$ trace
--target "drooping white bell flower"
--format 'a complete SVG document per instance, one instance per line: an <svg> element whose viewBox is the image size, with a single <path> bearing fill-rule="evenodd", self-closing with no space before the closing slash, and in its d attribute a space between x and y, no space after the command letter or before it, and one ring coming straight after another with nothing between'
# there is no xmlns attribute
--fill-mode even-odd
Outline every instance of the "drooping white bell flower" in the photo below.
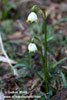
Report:
<svg viewBox="0 0 67 100"><path fill-rule="evenodd" d="M37 22L37 20L38 18L36 13L35 12L31 12L28 16L27 23L29 21L33 22Z"/></svg>
<svg viewBox="0 0 67 100"><path fill-rule="evenodd" d="M35 52L37 49L37 47L35 43L30 43L28 46L29 53L30 52Z"/></svg>

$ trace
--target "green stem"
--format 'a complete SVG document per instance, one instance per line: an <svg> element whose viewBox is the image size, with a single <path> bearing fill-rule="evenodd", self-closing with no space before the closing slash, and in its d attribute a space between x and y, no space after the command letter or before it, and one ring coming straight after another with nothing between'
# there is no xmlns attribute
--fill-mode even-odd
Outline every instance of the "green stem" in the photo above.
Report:
<svg viewBox="0 0 67 100"><path fill-rule="evenodd" d="M40 8L41 12L42 11L44 15L44 54L45 60L42 56L42 59L45 61L42 61L43 67L43 71L45 82L45 88L47 93L48 91L48 75L47 71L48 73L47 68L47 24L46 13L44 8ZM44 62L44 63L43 64L43 62Z"/></svg>
<svg viewBox="0 0 67 100"><path fill-rule="evenodd" d="M30 66L32 66L32 55L30 51L29 55L30 59Z"/></svg>
<svg viewBox="0 0 67 100"><path fill-rule="evenodd" d="M44 47L45 51L44 52L44 57L42 51L41 52L42 63L43 67L43 71L45 83L45 89L47 93L48 91L48 79L47 66L47 28L46 15L45 9L40 7L36 5L34 7L33 5L32 11L35 11L35 8L38 8L43 12L44 16ZM45 56L45 60L44 58Z"/></svg>
<svg viewBox="0 0 67 100"><path fill-rule="evenodd" d="M48 91L48 84L46 83L48 83L47 70L47 25L46 18L46 14L45 10L43 11L44 15L44 46L45 52L44 50L45 62L44 60L45 63L43 67L44 75L45 79L45 83L46 87L45 85L46 91L47 93Z"/></svg>

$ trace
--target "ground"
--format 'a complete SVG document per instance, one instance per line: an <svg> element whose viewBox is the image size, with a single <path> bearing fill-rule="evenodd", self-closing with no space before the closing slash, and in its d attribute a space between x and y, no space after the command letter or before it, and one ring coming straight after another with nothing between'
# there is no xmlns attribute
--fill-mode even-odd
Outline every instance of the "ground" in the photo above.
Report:
<svg viewBox="0 0 67 100"><path fill-rule="evenodd" d="M67 37L67 0L61 1L63 0L45 0L47 1L41 0L18 0L20 1L15 0L11 0L11 1L6 0L4 1L0 1L1 2L0 5L1 9L0 10L0 33L2 33L1 37L2 37L4 48L6 52L10 59L11 59L14 61L12 65L13 65L14 68L17 65L18 76L14 76L11 71L10 65L1 61L0 66L0 88L2 91L0 94L3 93L8 96L19 95L14 93L12 94L7 92L6 94L5 91L27 91L27 94L23 93L23 97L25 95L32 96L36 95L42 97L39 99L33 98L35 99L24 99L22 98L21 100L50 100L67 100L67 90L64 84L64 83L63 79L67 79ZM32 38L32 33L43 40L44 28L44 18L41 11L37 9L38 17L38 23L28 23L26 22L28 14L32 11L31 10L32 6L36 4L44 8L45 8L47 17L47 29L48 35L47 40L48 42L47 46L48 50L47 54L48 58L47 62L48 64L48 68L50 68L50 69L49 76L51 79L51 80L49 79L49 86L51 87L51 91L49 96L46 95L44 85L44 80L41 81L36 74L37 74L37 71L43 78L42 67L42 62L40 56L40 52L38 51L32 54L32 58L31 60L32 64L32 68L29 68L30 60L30 56L27 48ZM1 58L3 55L3 53L1 49L0 52ZM60 74L61 70L64 74L62 75ZM28 65L26 66L26 68L24 64ZM38 43L36 40L35 43ZM12 100L17 100L15 99L11 99ZM10 99L6 99L6 100L10 100ZM52 68L50 67L54 67L55 68ZM59 60L63 59L62 60L62 61ZM58 62L60 61L61 63ZM21 99L17 99L18 100L19 100Z"/></svg>

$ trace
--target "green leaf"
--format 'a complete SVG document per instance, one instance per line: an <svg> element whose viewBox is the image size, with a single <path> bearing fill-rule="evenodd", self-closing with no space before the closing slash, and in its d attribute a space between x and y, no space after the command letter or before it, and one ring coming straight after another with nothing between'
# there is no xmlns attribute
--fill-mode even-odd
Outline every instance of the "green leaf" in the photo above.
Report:
<svg viewBox="0 0 67 100"><path fill-rule="evenodd" d="M62 59L54 64L53 64L52 68L54 68L58 65L62 63L63 61L67 60L67 57L66 57Z"/></svg>
<svg viewBox="0 0 67 100"><path fill-rule="evenodd" d="M63 72L60 73L63 81L63 85L67 88L67 83L65 78L65 74L64 76Z"/></svg>
<svg viewBox="0 0 67 100"><path fill-rule="evenodd" d="M47 41L48 42L49 42L54 39L55 36L52 36L48 38Z"/></svg>
<svg viewBox="0 0 67 100"><path fill-rule="evenodd" d="M19 67L24 67L28 68L33 72L42 80L43 80L43 79L35 69L31 66L24 64L18 64L12 67L16 68Z"/></svg>
<svg viewBox="0 0 67 100"><path fill-rule="evenodd" d="M67 18L63 18L61 19L60 19L53 23L52 25L58 24L62 22L66 22L67 20Z"/></svg>

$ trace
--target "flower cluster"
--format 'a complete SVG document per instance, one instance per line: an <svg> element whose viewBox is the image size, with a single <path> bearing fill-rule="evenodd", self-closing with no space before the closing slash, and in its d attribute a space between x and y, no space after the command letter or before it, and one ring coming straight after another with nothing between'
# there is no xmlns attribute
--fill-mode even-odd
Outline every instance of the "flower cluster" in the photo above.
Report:
<svg viewBox="0 0 67 100"><path fill-rule="evenodd" d="M46 24L47 20L46 22L47 17L46 19L46 13L45 9L39 6L35 5L32 7L32 11L29 15L27 19L27 23L28 21L33 22L37 22L38 20L37 14L34 12L36 12L36 8L40 9L43 13L44 15L44 43L42 43L40 48L39 52L40 50L42 62L43 70L44 77L45 83L45 90L47 94L49 90L48 83L49 82L48 75L47 62L47 22ZM29 53L30 52L35 52L37 49L37 47L35 43L34 42L33 40L28 46ZM35 36L34 39L38 40L38 43L41 43L41 42L38 37L36 38ZM43 55L42 48L42 44L44 45L44 53ZM42 80L42 78L38 73L38 75ZM30 60L30 64L31 66L31 62ZM44 57L45 57L45 58L44 59Z"/></svg>
<svg viewBox="0 0 67 100"><path fill-rule="evenodd" d="M28 23L28 21L33 22L37 22L38 17L37 16L35 12L31 12L28 16L27 21ZM35 43L30 43L28 46L29 53L30 52L35 52L37 49L37 47Z"/></svg>

